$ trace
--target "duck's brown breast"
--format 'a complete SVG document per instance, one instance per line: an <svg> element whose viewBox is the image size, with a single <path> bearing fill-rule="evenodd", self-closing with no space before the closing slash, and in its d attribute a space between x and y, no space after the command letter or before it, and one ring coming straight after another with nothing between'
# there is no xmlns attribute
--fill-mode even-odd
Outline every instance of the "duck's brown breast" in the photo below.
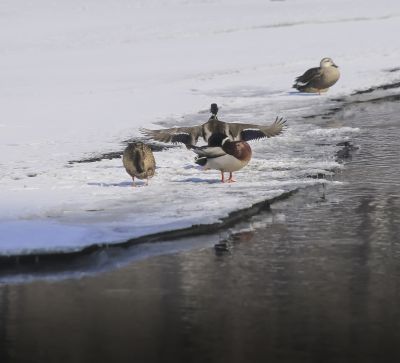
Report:
<svg viewBox="0 0 400 363"><path fill-rule="evenodd" d="M233 141L235 142L226 141L222 147L222 148L226 153L231 155L242 161L248 161L250 160L252 155L252 151L250 146L247 142L243 141Z"/></svg>

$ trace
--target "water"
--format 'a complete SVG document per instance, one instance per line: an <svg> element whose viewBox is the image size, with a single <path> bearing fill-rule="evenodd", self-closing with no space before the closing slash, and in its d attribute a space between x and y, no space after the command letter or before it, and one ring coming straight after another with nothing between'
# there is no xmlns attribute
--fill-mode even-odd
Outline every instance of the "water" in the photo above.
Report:
<svg viewBox="0 0 400 363"><path fill-rule="evenodd" d="M291 199L273 206L272 212L255 217L250 224L259 227L235 234L229 241L230 252L216 253L212 247L149 258L96 276L60 281L35 281L26 284L0 285L0 362L290 362L394 362L400 360L400 193L399 102L348 105L343 111L332 116L311 121L317 124L342 123L362 129L356 140L359 147L342 173L335 178L343 184L306 189Z"/></svg>

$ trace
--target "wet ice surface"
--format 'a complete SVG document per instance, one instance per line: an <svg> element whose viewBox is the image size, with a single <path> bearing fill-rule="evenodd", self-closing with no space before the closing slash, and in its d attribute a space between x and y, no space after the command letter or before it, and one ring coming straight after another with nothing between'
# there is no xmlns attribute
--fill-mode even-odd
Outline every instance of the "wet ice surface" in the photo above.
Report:
<svg viewBox="0 0 400 363"><path fill-rule="evenodd" d="M237 183L231 184L220 184L220 174L216 171L203 171L194 164L194 154L183 147L179 147L156 153L157 174L146 187L141 181L136 188L131 188L131 182L122 165L121 159L105 160L98 162L67 165L53 173L46 171L33 177L26 176L14 181L7 192L13 195L4 206L6 211L0 230L2 236L1 253L6 254L75 250L94 243L111 243L152 233L188 227L194 224L213 223L234 210L247 208L258 202L275 197L287 191L327 181L309 178L319 174L330 175L342 167L335 159L335 152L341 148L335 145L345 140L351 140L359 129L337 125L331 128L321 128L293 120L282 136L250 143L254 153L250 165L235 174ZM246 122L252 119L239 109L234 111L236 116ZM14 177L9 174L5 179ZM21 216L21 204L24 208Z"/></svg>
<svg viewBox="0 0 400 363"><path fill-rule="evenodd" d="M4 360L42 362L44 351L48 360L59 361L77 353L81 361L115 360L121 362L136 360L142 362L278 362L373 363L398 361L400 356L399 339L400 252L399 233L400 220L399 147L400 127L396 116L400 111L399 102L348 105L341 111L328 117L318 117L312 120L315 127L346 122L349 127L360 128L354 139L359 148L333 178L338 184L329 183L305 189L286 201L273 205L271 211L254 217L247 224L235 227L242 230L227 237L230 252L216 253L212 245L216 239L196 243L191 240L181 241L181 247L169 243L167 250L175 250L173 254L151 257L145 246L137 246L112 256L112 251L103 251L103 259L99 255L88 276L87 265L64 277L44 276L46 281L35 281L35 273L31 278L8 280L19 284L0 285L0 337L4 337L4 349L0 351ZM106 267L97 275L93 274L96 265ZM108 267L102 262L113 261Z"/></svg>

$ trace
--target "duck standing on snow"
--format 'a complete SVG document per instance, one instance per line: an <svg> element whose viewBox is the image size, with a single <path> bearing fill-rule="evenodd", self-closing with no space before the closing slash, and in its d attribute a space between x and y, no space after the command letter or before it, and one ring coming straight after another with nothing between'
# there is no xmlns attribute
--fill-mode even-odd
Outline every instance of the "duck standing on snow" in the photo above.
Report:
<svg viewBox="0 0 400 363"><path fill-rule="evenodd" d="M323 58L320 62L320 67L312 68L308 70L302 75L296 78L293 87L301 92L316 93L327 92L329 88L337 82L340 77L340 73L337 66L331 58Z"/></svg>
<svg viewBox="0 0 400 363"><path fill-rule="evenodd" d="M230 172L228 183L235 182L233 178L233 172L240 170L248 164L252 155L252 151L249 144L245 141L231 141L226 135L217 133L219 134L213 134L210 138L211 143L215 145L219 144L221 146L205 146L199 147L193 146L189 147L199 156L195 159L195 163L202 166L206 169L221 170L221 182L225 183L224 172Z"/></svg>
<svg viewBox="0 0 400 363"><path fill-rule="evenodd" d="M229 123L221 121L217 118L218 108L217 104L213 103L210 110L212 114L207 122L201 125L189 127L179 127L157 130L141 129L141 132L148 137L160 142L183 143L189 148L197 143L200 136L207 142L209 146L217 146L210 142L210 137L215 134L222 134L234 141L246 141L279 135L283 130L286 121L281 118L276 118L275 122L267 126L254 124L234 123Z"/></svg>
<svg viewBox="0 0 400 363"><path fill-rule="evenodd" d="M147 179L146 185L148 185L148 179L154 176L155 170L155 161L153 153L149 146L141 142L136 142L128 145L125 149L123 153L123 164L127 172L132 178L133 182L132 186L134 187L135 183L134 178L143 179Z"/></svg>

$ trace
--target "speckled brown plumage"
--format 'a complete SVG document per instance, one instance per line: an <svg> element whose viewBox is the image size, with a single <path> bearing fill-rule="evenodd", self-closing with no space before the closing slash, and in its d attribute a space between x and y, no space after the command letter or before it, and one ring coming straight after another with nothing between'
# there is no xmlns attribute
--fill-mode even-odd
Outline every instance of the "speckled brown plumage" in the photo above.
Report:
<svg viewBox="0 0 400 363"><path fill-rule="evenodd" d="M154 156L151 148L147 145L141 142L136 142L128 145L123 153L123 164L127 172L132 178L134 187L134 178L143 179L148 179L154 176L155 170L156 165Z"/></svg>
<svg viewBox="0 0 400 363"><path fill-rule="evenodd" d="M312 68L308 70L303 74L295 79L295 84L294 82L293 88L295 88L301 92L312 93L318 93L327 92L329 88L335 84L340 77L340 73L337 66L331 58L323 58L320 63L320 67Z"/></svg>

